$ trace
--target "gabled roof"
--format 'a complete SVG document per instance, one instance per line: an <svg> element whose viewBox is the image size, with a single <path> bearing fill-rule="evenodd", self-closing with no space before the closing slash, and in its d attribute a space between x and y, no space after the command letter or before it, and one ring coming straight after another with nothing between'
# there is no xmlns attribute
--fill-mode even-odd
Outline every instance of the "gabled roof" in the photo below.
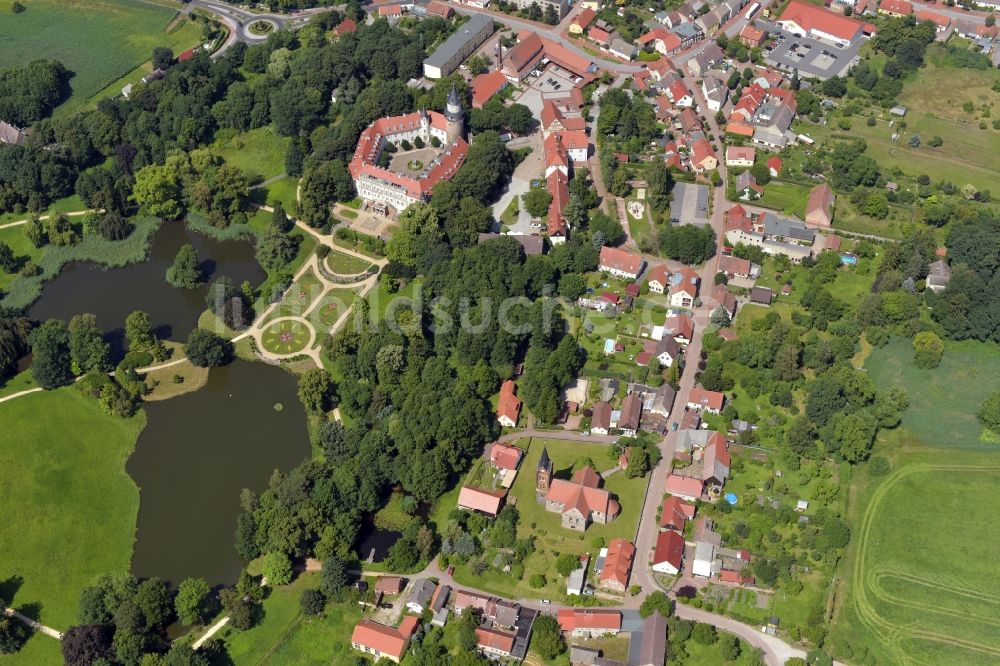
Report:
<svg viewBox="0 0 1000 666"><path fill-rule="evenodd" d="M509 470L515 470L520 462L522 451L518 448L498 442L492 445L490 459L492 464L500 469Z"/></svg>
<svg viewBox="0 0 1000 666"><path fill-rule="evenodd" d="M707 408L721 410L724 404L725 397L723 393L704 389L700 387L695 387L691 389L688 400L689 403L698 405L703 408Z"/></svg>
<svg viewBox="0 0 1000 666"><path fill-rule="evenodd" d="M499 513L505 494L503 491L491 491L467 486L463 486L460 491L458 502L458 507L478 511L494 516Z"/></svg>
<svg viewBox="0 0 1000 666"><path fill-rule="evenodd" d="M493 70L493 71L481 74L473 78L470 84L472 92L472 99L473 107L480 108L490 99L505 88L508 84L508 80L500 70Z"/></svg>
<svg viewBox="0 0 1000 666"><path fill-rule="evenodd" d="M644 262L643 258L639 255L635 254L616 248L605 246L601 248L599 259L599 266L618 270L632 274L638 274L640 271Z"/></svg>
<svg viewBox="0 0 1000 666"><path fill-rule="evenodd" d="M477 640L477 644L480 648L496 650L508 654L513 651L516 634L489 628L480 627L476 629Z"/></svg>
<svg viewBox="0 0 1000 666"><path fill-rule="evenodd" d="M769 169L774 169L775 171L780 173L781 168L783 163L782 159L777 155L773 155L769 157L766 163Z"/></svg>
<svg viewBox="0 0 1000 666"><path fill-rule="evenodd" d="M695 165L701 165L710 158L717 159L714 153L712 146L706 138L700 138L693 143L692 150L692 163Z"/></svg>
<svg viewBox="0 0 1000 666"><path fill-rule="evenodd" d="M406 645L410 637L419 623L419 618L408 616L401 623L398 629L369 620L362 620L356 625L352 634L352 643L376 650L382 654L394 656L397 660L401 659L405 651Z"/></svg>
<svg viewBox="0 0 1000 666"><path fill-rule="evenodd" d="M572 22L572 24L579 26L581 29L585 30L593 21L596 17L596 12L592 9L586 8L580 12Z"/></svg>
<svg viewBox="0 0 1000 666"><path fill-rule="evenodd" d="M741 160L753 162L755 159L756 152L753 147L739 146L728 146L726 150L726 161Z"/></svg>
<svg viewBox="0 0 1000 666"><path fill-rule="evenodd" d="M798 0L791 0L780 17L779 21L790 21L807 31L817 30L844 40L852 40L862 32L864 24L851 18L829 11L817 6Z"/></svg>
<svg viewBox="0 0 1000 666"><path fill-rule="evenodd" d="M606 430L610 428L611 412L611 405L607 402L597 402L592 409L591 427Z"/></svg>
<svg viewBox="0 0 1000 666"><path fill-rule="evenodd" d="M558 611L557 619L561 629L567 633L578 629L605 629L620 630L622 623L621 612L616 610L582 609L563 608Z"/></svg>
<svg viewBox="0 0 1000 666"><path fill-rule="evenodd" d="M684 539L678 532L672 531L666 531L658 534L652 558L652 564L655 565L666 562L670 564L674 569L681 571L685 545Z"/></svg>
<svg viewBox="0 0 1000 666"><path fill-rule="evenodd" d="M621 411L618 423L619 428L623 429L638 430L641 418L642 402L638 395L633 393L626 396L622 402Z"/></svg>
<svg viewBox="0 0 1000 666"><path fill-rule="evenodd" d="M731 465L731 461L725 440L721 442L717 440L713 440L706 446L704 450L702 478L703 481L713 478L723 483L728 476Z"/></svg>
<svg viewBox="0 0 1000 666"><path fill-rule="evenodd" d="M659 523L660 528L664 528L670 526L675 526L677 530L682 531L687 520L693 518L695 511L695 506L685 502L677 496L670 495L663 501Z"/></svg>
<svg viewBox="0 0 1000 666"><path fill-rule="evenodd" d="M635 546L630 542L622 538L616 538L610 542L607 549L608 551L600 577L600 582L616 582L623 587L627 585L628 580L632 567L636 551Z"/></svg>
<svg viewBox="0 0 1000 666"><path fill-rule="evenodd" d="M675 338L680 337L690 341L693 337L694 331L694 321L690 316L684 315L668 317L665 322L665 327Z"/></svg>
<svg viewBox="0 0 1000 666"><path fill-rule="evenodd" d="M699 479L674 474L670 474L667 479L666 486L667 493L690 497L700 497L703 489L703 482Z"/></svg>
<svg viewBox="0 0 1000 666"><path fill-rule="evenodd" d="M497 409L497 414L499 418L505 416L515 423L518 419L521 407L521 400L515 396L516 389L516 385L513 380L506 380L503 384L500 391Z"/></svg>

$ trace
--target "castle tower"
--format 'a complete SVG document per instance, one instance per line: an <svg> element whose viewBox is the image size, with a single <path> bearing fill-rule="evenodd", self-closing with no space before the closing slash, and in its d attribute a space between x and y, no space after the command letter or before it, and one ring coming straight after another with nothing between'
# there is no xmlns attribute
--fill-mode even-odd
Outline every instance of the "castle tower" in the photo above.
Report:
<svg viewBox="0 0 1000 666"><path fill-rule="evenodd" d="M552 478L553 465L547 453L547 449L544 447L536 469L536 501L544 504Z"/></svg>
<svg viewBox="0 0 1000 666"><path fill-rule="evenodd" d="M430 139L430 120L426 109L421 108L419 111L421 126L421 134L424 141L429 143Z"/></svg>
<svg viewBox="0 0 1000 666"><path fill-rule="evenodd" d="M465 138L465 112L454 84L446 100L445 116L447 123L447 142L449 145L455 142L459 138Z"/></svg>

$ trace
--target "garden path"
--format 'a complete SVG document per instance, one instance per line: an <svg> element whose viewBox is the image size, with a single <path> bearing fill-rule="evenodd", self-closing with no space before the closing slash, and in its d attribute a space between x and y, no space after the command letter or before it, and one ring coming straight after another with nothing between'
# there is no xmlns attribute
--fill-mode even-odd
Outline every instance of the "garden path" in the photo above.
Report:
<svg viewBox="0 0 1000 666"><path fill-rule="evenodd" d="M52 628L42 624L18 612L12 608L3 607L3 610L5 615L15 618L26 624L32 628L42 633L58 640L64 638L62 633Z"/></svg>

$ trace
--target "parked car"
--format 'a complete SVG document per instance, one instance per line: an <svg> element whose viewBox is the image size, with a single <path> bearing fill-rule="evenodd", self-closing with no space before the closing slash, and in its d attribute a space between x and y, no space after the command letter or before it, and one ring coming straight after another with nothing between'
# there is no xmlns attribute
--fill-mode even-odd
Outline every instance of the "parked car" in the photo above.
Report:
<svg viewBox="0 0 1000 666"><path fill-rule="evenodd" d="M448 576L452 576L454 575L455 567L454 565L450 565L447 570L447 574Z"/></svg>
<svg viewBox="0 0 1000 666"><path fill-rule="evenodd" d="M550 602L548 599L541 599L539 603L547 605L551 603Z"/></svg>

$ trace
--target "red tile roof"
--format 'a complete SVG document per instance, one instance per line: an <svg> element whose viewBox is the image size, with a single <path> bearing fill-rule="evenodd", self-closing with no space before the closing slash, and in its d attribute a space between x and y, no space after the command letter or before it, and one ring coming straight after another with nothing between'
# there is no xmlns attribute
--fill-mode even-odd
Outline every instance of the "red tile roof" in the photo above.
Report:
<svg viewBox="0 0 1000 666"><path fill-rule="evenodd" d="M780 172L783 162L781 158L777 155L773 155L767 160L766 164L770 170L771 169L780 174Z"/></svg>
<svg viewBox="0 0 1000 666"><path fill-rule="evenodd" d="M636 549L632 543L622 538L616 538L609 543L607 554L600 578L601 583L612 582L617 584L624 588L627 584L634 560Z"/></svg>
<svg viewBox="0 0 1000 666"><path fill-rule="evenodd" d="M468 149L468 144L461 137L452 145L446 148L436 165L429 168L424 178L413 178L401 175L379 166L376 163L384 141L389 137L418 128L422 122L422 112L418 111L401 116L381 118L375 121L364 130L359 138L357 147L349 166L352 177L356 179L362 176L367 176L392 183L405 189L408 195L414 198L428 197L436 184L441 181L452 177L464 162ZM427 118L432 127L443 129L447 128L447 122L443 114L433 111L427 111Z"/></svg>
<svg viewBox="0 0 1000 666"><path fill-rule="evenodd" d="M695 506L685 502L677 496L670 495L663 502L659 524L660 528L666 528L670 527L679 531L683 531L684 526L689 519L693 518L695 511Z"/></svg>
<svg viewBox="0 0 1000 666"><path fill-rule="evenodd" d="M590 28L587 34L593 40L599 43L604 44L609 43L611 37L609 32L601 28L595 26Z"/></svg>
<svg viewBox="0 0 1000 666"><path fill-rule="evenodd" d="M911 3L906 0L882 0L878 10L895 15L907 15L913 13L913 7Z"/></svg>
<svg viewBox="0 0 1000 666"><path fill-rule="evenodd" d="M722 256L719 260L718 270L730 276L735 275L749 275L751 268L751 263L749 259L743 259L733 256Z"/></svg>
<svg viewBox="0 0 1000 666"><path fill-rule="evenodd" d="M490 457L491 462L496 468L507 470L513 470L517 469L522 453L519 448L511 446L499 442L492 445Z"/></svg>
<svg viewBox="0 0 1000 666"><path fill-rule="evenodd" d="M681 39L675 34L662 28L656 27L639 37L638 41L640 45L654 44L654 49L656 42L662 42L662 48L657 48L658 51L670 53L679 49L682 43Z"/></svg>
<svg viewBox="0 0 1000 666"><path fill-rule="evenodd" d="M658 533L652 559L653 566L664 562L669 563L675 570L681 570L685 545L684 539L678 532L672 531Z"/></svg>
<svg viewBox="0 0 1000 666"><path fill-rule="evenodd" d="M497 417L508 417L513 423L517 423L521 407L521 400L515 396L516 388L516 383L512 380L506 380L502 385L499 395L497 410Z"/></svg>
<svg viewBox="0 0 1000 666"><path fill-rule="evenodd" d="M471 80L470 85L472 92L472 104L473 108L481 108L495 95L502 91L509 83L502 71L495 70L490 72L476 76Z"/></svg>
<svg viewBox="0 0 1000 666"><path fill-rule="evenodd" d="M700 497L702 493L703 485L702 481L692 477L680 476L676 474L670 474L667 479L666 490L669 493L689 497Z"/></svg>
<svg viewBox="0 0 1000 666"><path fill-rule="evenodd" d="M403 12L401 5L383 5L378 8L378 12L380 16L401 16Z"/></svg>
<svg viewBox="0 0 1000 666"><path fill-rule="evenodd" d="M577 609L565 608L558 611L558 621L561 629L567 633L579 629L604 629L621 630L621 614L618 610Z"/></svg>
<svg viewBox="0 0 1000 666"><path fill-rule="evenodd" d="M490 491L466 486L462 486L457 503L460 508L478 511L493 516L498 515L506 493L500 491Z"/></svg>
<svg viewBox="0 0 1000 666"><path fill-rule="evenodd" d="M352 634L352 644L364 646L376 650L383 655L391 655L398 660L402 658L408 641L419 621L417 617L409 616L403 620L398 629L369 620L363 620L356 625Z"/></svg>
<svg viewBox="0 0 1000 666"><path fill-rule="evenodd" d="M515 634L494 629L481 627L476 629L477 643L480 648L490 649L502 652L509 655L513 650L515 639Z"/></svg>
<svg viewBox="0 0 1000 666"><path fill-rule="evenodd" d="M707 139L701 138L694 142L692 149L692 156L691 160L693 165L707 167L706 162L709 158L715 158L714 150Z"/></svg>
<svg viewBox="0 0 1000 666"><path fill-rule="evenodd" d="M746 24L739 34L739 38L743 41L755 45L759 45L763 42L767 35L767 32L748 24Z"/></svg>
<svg viewBox="0 0 1000 666"><path fill-rule="evenodd" d="M568 178L564 172L557 169L552 172L546 180L548 190L552 198L549 206L547 218L547 230L550 236L565 236L568 230L568 226L562 213L569 199Z"/></svg>
<svg viewBox="0 0 1000 666"><path fill-rule="evenodd" d="M753 147L735 146L728 146L726 150L726 161L740 160L752 162L755 160L756 151Z"/></svg>
<svg viewBox="0 0 1000 666"><path fill-rule="evenodd" d="M752 137L754 133L754 127L738 120L734 122L732 118L727 124L725 128L725 133L741 136Z"/></svg>
<svg viewBox="0 0 1000 666"><path fill-rule="evenodd" d="M332 30L338 36L355 32L357 28L357 25L355 21L351 19L345 19Z"/></svg>
<svg viewBox="0 0 1000 666"><path fill-rule="evenodd" d="M402 590L404 586L402 578L397 576L379 576L376 581L374 588L376 592L381 592L385 594L397 594Z"/></svg>
<svg viewBox="0 0 1000 666"><path fill-rule="evenodd" d="M601 512L610 518L618 514L619 508L618 503L612 499L609 492L598 487L600 476L588 467L577 472L570 481L560 479L552 480L546 498L549 501L562 505L564 512L576 508L586 519L592 511Z"/></svg>
<svg viewBox="0 0 1000 666"><path fill-rule="evenodd" d="M639 255L635 254L616 248L605 246L601 248L599 259L599 266L618 270L636 275L638 274L643 264L643 258Z"/></svg>
<svg viewBox="0 0 1000 666"><path fill-rule="evenodd" d="M428 13L439 16L443 18L449 18L453 15L454 10L443 2L438 2L437 0L433 0L427 4L426 9Z"/></svg>
<svg viewBox="0 0 1000 666"><path fill-rule="evenodd" d="M865 26L862 22L829 11L815 5L809 4L800 0L791 0L780 17L779 21L792 21L805 31L817 30L844 40L852 40L860 34Z"/></svg>
<svg viewBox="0 0 1000 666"><path fill-rule="evenodd" d="M692 318L686 315L679 315L681 316L668 317L665 323L666 329L670 331L675 337L681 337L687 340L692 340L694 332L694 322Z"/></svg>
<svg viewBox="0 0 1000 666"><path fill-rule="evenodd" d="M925 10L920 10L916 12L916 17L918 21L931 21L941 28L947 28L951 22L949 18L937 13Z"/></svg>
<svg viewBox="0 0 1000 666"><path fill-rule="evenodd" d="M572 22L574 24L580 27L581 29L586 30L596 17L596 12L590 8L586 8L580 12Z"/></svg>
<svg viewBox="0 0 1000 666"><path fill-rule="evenodd" d="M699 387L693 387L690 392L688 402L699 405L703 408L708 408L717 410L721 410L724 404L725 397L723 393L714 391L709 391Z"/></svg>

